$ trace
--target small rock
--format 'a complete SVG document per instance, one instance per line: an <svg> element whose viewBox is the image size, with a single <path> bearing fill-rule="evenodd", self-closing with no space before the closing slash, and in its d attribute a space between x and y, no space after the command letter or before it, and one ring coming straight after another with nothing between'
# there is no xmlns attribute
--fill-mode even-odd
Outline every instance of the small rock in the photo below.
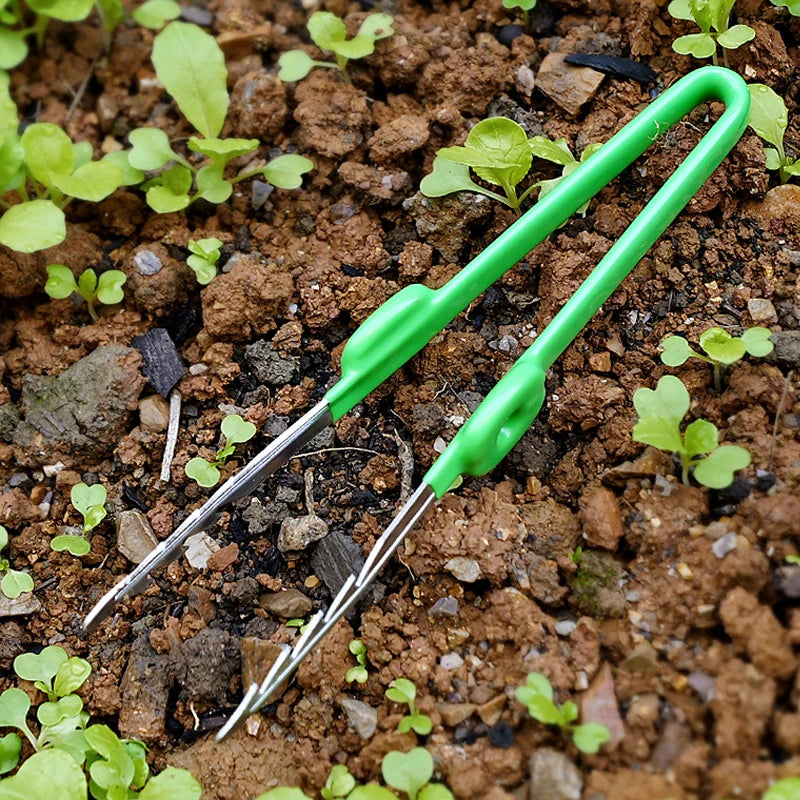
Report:
<svg viewBox="0 0 800 800"><path fill-rule="evenodd" d="M444 723L447 727L455 727L468 719L475 711L476 705L472 703L461 703L443 702L436 705Z"/></svg>
<svg viewBox="0 0 800 800"><path fill-rule="evenodd" d="M63 470L65 465L60 461L49 465L45 465L41 468L43 472L46 477L53 477L59 474Z"/></svg>
<svg viewBox="0 0 800 800"><path fill-rule="evenodd" d="M510 748L514 741L514 734L513 730L508 722L504 720L499 720L497 724L490 728L487 738L493 747L505 749Z"/></svg>
<svg viewBox="0 0 800 800"><path fill-rule="evenodd" d="M345 698L341 703L341 705L347 715L350 726L359 736L363 740L369 739L374 735L377 725L378 714L376 709L363 702L353 698Z"/></svg>
<svg viewBox="0 0 800 800"><path fill-rule="evenodd" d="M673 763L688 746L691 742L692 734L688 726L674 720L668 720L664 726L658 741L652 751L650 762L656 769L662 772L667 771Z"/></svg>
<svg viewBox="0 0 800 800"><path fill-rule="evenodd" d="M176 647L171 648L169 655L171 671L180 685L182 697L194 704L197 711L202 711L212 706L218 707L223 703L233 679L240 671L240 640L221 628L204 628L194 636L183 641Z"/></svg>
<svg viewBox="0 0 800 800"><path fill-rule="evenodd" d="M428 613L431 618L439 619L456 616L458 609L458 601L455 597L447 596L438 599L430 609Z"/></svg>
<svg viewBox="0 0 800 800"><path fill-rule="evenodd" d="M37 612L41 607L41 602L31 593L27 592L12 600L0 593L0 618L4 618L18 616L25 616Z"/></svg>
<svg viewBox="0 0 800 800"><path fill-rule="evenodd" d="M561 636L569 636L577 627L577 621L570 619L564 619L566 620L561 620L555 623L554 628L557 634Z"/></svg>
<svg viewBox="0 0 800 800"><path fill-rule="evenodd" d="M263 503L256 498L252 498L250 505L242 512L242 517L248 526L248 532L251 537L260 537L267 533L272 527L280 524L286 517L288 510L285 504L276 502Z"/></svg>
<svg viewBox="0 0 800 800"><path fill-rule="evenodd" d="M274 189L272 185L260 180L253 180L251 187L251 207L255 210L261 209Z"/></svg>
<svg viewBox="0 0 800 800"><path fill-rule="evenodd" d="M774 307L771 301L763 298L752 298L747 302L748 311L754 323L773 322L777 320L777 315Z"/></svg>
<svg viewBox="0 0 800 800"><path fill-rule="evenodd" d="M775 573L776 588L784 596L791 599L796 599L800 598L800 566L796 565L786 565L777 569Z"/></svg>
<svg viewBox="0 0 800 800"><path fill-rule="evenodd" d="M352 539L338 532L334 531L320 541L314 548L310 559L313 570L333 595L337 594L346 579L352 574L358 574L364 564L364 560L361 549Z"/></svg>
<svg viewBox="0 0 800 800"><path fill-rule="evenodd" d="M140 564L157 545L158 541L146 516L138 510L127 510L121 512L116 519L117 548L128 560L135 564Z"/></svg>
<svg viewBox="0 0 800 800"><path fill-rule="evenodd" d="M481 577L481 572L479 564L476 560L462 557L454 557L445 564L445 567L456 579L466 583L473 583Z"/></svg>
<svg viewBox="0 0 800 800"><path fill-rule="evenodd" d="M140 399L139 404L140 423L143 428L155 432L161 432L166 430L168 426L170 414L170 407L168 402L164 398L159 395L151 395Z"/></svg>
<svg viewBox="0 0 800 800"><path fill-rule="evenodd" d="M687 680L689 685L700 697L704 703L708 703L713 699L714 695L715 679L703 672L698 670L689 674Z"/></svg>
<svg viewBox="0 0 800 800"><path fill-rule="evenodd" d="M266 340L259 340L245 348L245 358L256 378L262 383L281 386L287 383L293 378L299 367L299 360L292 358L286 358L273 351Z"/></svg>
<svg viewBox="0 0 800 800"><path fill-rule="evenodd" d="M774 345L774 349L772 356L779 365L787 367L791 369L800 367L800 331L780 331L772 334L771 339Z"/></svg>
<svg viewBox="0 0 800 800"><path fill-rule="evenodd" d="M495 726L498 722L507 702L507 698L505 694L500 694L477 708L477 714L484 723L490 726Z"/></svg>
<svg viewBox="0 0 800 800"><path fill-rule="evenodd" d="M296 553L305 550L308 545L323 538L328 535L328 526L321 518L314 515L309 515L298 518L285 518L282 522L277 542L278 549L283 553Z"/></svg>
<svg viewBox="0 0 800 800"><path fill-rule="evenodd" d="M254 637L243 637L240 641L240 650L242 669L242 685L245 689L254 683L260 684L282 651L282 647L270 641Z"/></svg>
<svg viewBox="0 0 800 800"><path fill-rule="evenodd" d="M190 586L188 591L187 598L189 608L194 610L204 622L208 623L214 619L217 615L217 609L214 593L204 588L197 586Z"/></svg>
<svg viewBox="0 0 800 800"><path fill-rule="evenodd" d="M189 22L202 27L210 27L214 19L214 15L206 9L191 5L181 7L180 16L184 21Z"/></svg>
<svg viewBox="0 0 800 800"><path fill-rule="evenodd" d="M711 548L715 556L721 559L728 553L736 549L737 543L737 534L734 532L728 532L714 541Z"/></svg>
<svg viewBox="0 0 800 800"><path fill-rule="evenodd" d="M585 492L581 499L581 515L584 537L590 545L612 551L616 550L619 541L624 534L624 526L618 500L612 491L602 487L594 487Z"/></svg>
<svg viewBox="0 0 800 800"><path fill-rule="evenodd" d="M136 269L141 275L150 276L158 274L163 269L163 263L156 253L150 250L145 249L136 252L133 258L134 265Z"/></svg>
<svg viewBox="0 0 800 800"><path fill-rule="evenodd" d="M207 562L207 567L212 570L222 572L227 569L238 560L239 554L239 547L237 543L232 543L212 553Z"/></svg>
<svg viewBox="0 0 800 800"><path fill-rule="evenodd" d="M529 791L529 800L580 800L583 785L579 770L563 753L553 749L541 748L534 752L529 761L529 772L530 776Z"/></svg>
<svg viewBox="0 0 800 800"><path fill-rule="evenodd" d="M153 328L143 335L134 337L131 345L139 350L144 361L143 372L154 389L163 397L167 397L173 388L183 377L185 373L185 367L167 330L163 328Z"/></svg>
<svg viewBox="0 0 800 800"><path fill-rule="evenodd" d="M619 712L614 689L614 683L610 665L604 662L597 674L587 690L580 698L581 713L580 718L582 722L597 722L607 726L611 737L605 746L609 750L613 749L625 738L625 728Z"/></svg>
<svg viewBox="0 0 800 800"><path fill-rule="evenodd" d="M590 550L583 553L577 576L572 583L572 597L577 609L583 613L599 618L611 618L620 616L625 612L626 604L624 596L619 586L619 580L622 574L622 566L608 553Z"/></svg>
<svg viewBox="0 0 800 800"><path fill-rule="evenodd" d="M661 672L657 662L658 656L655 650L647 640L644 640L636 645L626 658L620 663L620 668L629 672L644 674L656 674Z"/></svg>
<svg viewBox="0 0 800 800"><path fill-rule="evenodd" d="M452 671L458 669L464 662L462 657L457 653L452 652L442 656L440 660L440 664L445 670Z"/></svg>
<svg viewBox="0 0 800 800"><path fill-rule="evenodd" d="M157 654L150 644L148 632L143 632L134 641L121 685L122 701L118 720L119 734L124 737L140 739L147 742L158 740L164 735L164 726L169 690L172 681L168 669L169 656Z"/></svg>
<svg viewBox="0 0 800 800"><path fill-rule="evenodd" d="M207 565L209 558L219 549L219 545L207 534L202 531L191 536L186 539L186 545L185 556L190 566L196 569L205 569Z"/></svg>
<svg viewBox="0 0 800 800"><path fill-rule="evenodd" d="M277 592L263 594L259 599L259 606L275 616L288 619L293 618L302 618L311 612L313 605L310 599L297 589L291 588Z"/></svg>
<svg viewBox="0 0 800 800"><path fill-rule="evenodd" d="M549 53L543 60L536 77L536 86L571 115L577 114L582 106L592 98L605 77L600 73L589 68L575 67L565 63L563 53Z"/></svg>

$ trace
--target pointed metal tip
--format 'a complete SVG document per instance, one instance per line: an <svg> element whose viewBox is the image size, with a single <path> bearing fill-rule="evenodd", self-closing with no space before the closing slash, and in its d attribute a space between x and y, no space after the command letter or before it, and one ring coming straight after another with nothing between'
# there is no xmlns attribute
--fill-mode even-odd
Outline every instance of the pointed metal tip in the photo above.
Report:
<svg viewBox="0 0 800 800"><path fill-rule="evenodd" d="M216 743L221 743L230 735L241 726L249 714L244 712L250 705L259 689L258 683L251 683L238 707L224 725L217 733L215 739Z"/></svg>
<svg viewBox="0 0 800 800"><path fill-rule="evenodd" d="M90 633L98 627L100 623L109 617L113 611L116 601L118 589L120 582L107 591L86 616L83 622L82 626L85 632Z"/></svg>

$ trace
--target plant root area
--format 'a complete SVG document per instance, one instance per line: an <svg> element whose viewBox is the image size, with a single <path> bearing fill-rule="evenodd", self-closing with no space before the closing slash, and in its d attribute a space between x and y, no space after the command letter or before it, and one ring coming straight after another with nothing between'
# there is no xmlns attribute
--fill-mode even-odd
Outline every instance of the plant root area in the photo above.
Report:
<svg viewBox="0 0 800 800"><path fill-rule="evenodd" d="M9 530L11 567L31 572L37 588L27 601L0 601L0 690L17 684L10 665L15 655L56 643L91 662L94 673L80 692L91 718L148 743L153 767L186 766L205 787L205 799L246 800L277 785L297 785L316 797L333 764L342 763L361 781L379 779L383 754L422 745L434 756L438 776L460 800L596 799L757 800L776 777L800 774L800 567L785 561L800 548L800 186L778 185L751 130L548 373L546 404L533 427L497 469L452 491L425 516L363 602L323 641L279 697L222 746L212 738L251 681L300 633L285 622L324 609L456 431L562 305L723 110L715 103L698 107L592 201L492 286L407 365L246 498L230 505L187 557L171 563L91 635L82 633L82 617L157 539L163 539L209 495L183 474L190 457L214 458L223 416L238 412L259 429L223 468L230 475L321 398L335 380L346 339L382 302L411 282L440 287L516 219L513 212L477 194L426 199L417 190L438 148L462 143L471 124L493 114L512 117L532 136L566 137L574 152L609 138L665 88L700 64L671 50L671 41L690 30L656 0L539 0L528 35L506 27L522 21L497 1L386 0L375 8L395 15L395 33L344 75L320 68L295 85L276 79L278 55L308 42L305 26L313 1L213 0L211 29L226 53L231 104L224 136L258 137L262 150L298 151L316 163L299 191L239 185L227 204L196 203L184 214L156 215L137 190L121 190L98 206L74 202L65 244L31 256L0 250L0 522ZM44 50L11 73L11 91L24 120L56 122L99 154L126 146L130 129L155 124L179 147L192 132L153 75L151 31L123 24L106 56L97 24L51 25ZM721 492L683 483L673 457L633 442L633 392L667 374L679 374L693 397L690 416L716 423L724 441L748 448L753 463ZM789 109L788 145L797 149L800 21L766 2L739 0L736 17L756 30L756 39L729 54L732 69L781 93ZM754 324L770 327L778 344L772 356L735 363L716 393L710 367L696 360L673 370L660 363L659 342L674 333L690 340L714 324L735 333ZM583 755L558 730L531 720L513 693L532 670L546 674L559 696L611 730L611 739L597 755ZM169 407L146 379L133 339L157 327L168 332L184 364L180 426L169 481L160 480ZM91 320L84 305L43 294L49 263L125 271L125 300ZM70 487L81 480L108 488L108 517L90 533L91 553L81 558L50 550L50 540L82 522L69 502ZM641 60L659 74L653 85L570 67L546 57L577 51ZM383 695L397 676L415 681L419 709L434 721L430 736L396 732L402 710ZM217 278L202 288L186 264L188 240L212 236L224 241ZM367 683L346 683L351 639L366 645ZM324 0L355 31L370 4ZM555 167L538 161L529 180L556 177Z"/></svg>

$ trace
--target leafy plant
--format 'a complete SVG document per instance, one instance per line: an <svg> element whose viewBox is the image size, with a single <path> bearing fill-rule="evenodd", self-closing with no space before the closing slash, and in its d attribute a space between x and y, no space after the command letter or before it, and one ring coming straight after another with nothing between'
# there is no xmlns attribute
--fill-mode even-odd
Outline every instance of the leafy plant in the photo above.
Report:
<svg viewBox="0 0 800 800"><path fill-rule="evenodd" d="M431 719L426 715L418 712L415 707L416 687L411 680L404 678L399 678L392 681L385 693L387 698L393 702L409 706L409 714L403 717L398 725L398 731L405 733L413 729L418 735L428 735L432 729Z"/></svg>
<svg viewBox="0 0 800 800"><path fill-rule="evenodd" d="M727 50L735 49L754 38L756 33L750 26L739 24L729 27L729 18L736 0L672 0L668 7L668 12L676 19L694 21L700 29L701 33L682 36L674 41L672 47L676 52L686 55L691 54L698 58L712 58L715 65L717 64L717 46L723 47L724 62L727 67Z"/></svg>
<svg viewBox="0 0 800 800"><path fill-rule="evenodd" d="M552 686L544 675L535 672L527 674L526 685L516 689L516 698L526 706L531 717L544 724L559 726L563 732L569 734L577 748L587 754L596 753L601 745L611 737L608 728L600 723L592 722L581 724L574 724L578 718L578 708L574 702L568 701L560 706L554 703Z"/></svg>
<svg viewBox="0 0 800 800"><path fill-rule="evenodd" d="M452 793L441 784L430 784L434 769L433 759L428 751L421 747L417 747L406 753L391 751L384 756L381 765L381 772L386 784L406 794L410 800L452 800ZM375 800L379 800L379 796L375 796ZM386 797L392 796L387 792ZM369 795L364 794L365 800Z"/></svg>
<svg viewBox="0 0 800 800"><path fill-rule="evenodd" d="M346 798L356 785L356 781L345 765L339 764L333 766L330 774L324 786L321 790L321 794L322 800L340 800L340 798Z"/></svg>
<svg viewBox="0 0 800 800"><path fill-rule="evenodd" d="M280 68L277 76L283 81L298 81L305 77L313 67L336 68L345 73L349 60L366 57L374 52L375 42L393 35L393 18L389 15L381 13L369 14L362 23L356 36L348 40L344 21L329 11L316 11L310 17L307 24L310 37L320 50L332 53L336 61L315 61L306 52L299 50L293 50L282 54L278 61Z"/></svg>
<svg viewBox="0 0 800 800"><path fill-rule="evenodd" d="M98 277L93 269L89 268L83 271L77 281L69 268L63 265L53 264L47 266L48 279L45 285L45 291L52 299L64 299L77 292L86 302L88 310L92 319L98 319L94 304L98 302L109 305L121 302L124 296L122 285L128 280L124 272L117 270L107 270Z"/></svg>
<svg viewBox="0 0 800 800"><path fill-rule="evenodd" d="M96 527L106 516L105 504L107 497L107 490L100 484L89 486L81 482L73 486L71 490L71 503L80 512L84 519L83 526L83 535L65 534L54 537L51 541L52 549L58 551L67 551L77 557L85 555L90 551L91 545L84 535Z"/></svg>
<svg viewBox="0 0 800 800"><path fill-rule="evenodd" d="M437 150L432 172L423 178L419 188L426 197L438 197L460 191L472 191L482 194L508 206L519 214L521 204L530 193L537 189L539 200L550 191L582 162L599 149L599 144L591 145L585 149L580 162L575 159L564 139L552 142L544 137L536 136L529 139L520 125L506 117L493 117L478 123L471 129L463 146L453 146ZM516 186L529 174L534 155L564 166L560 178L535 182L518 195ZM475 183L470 176L470 167L482 181L501 187L504 196ZM587 203L579 211L585 210Z"/></svg>
<svg viewBox="0 0 800 800"><path fill-rule="evenodd" d="M234 453L236 444L244 443L251 439L256 433L256 426L242 419L239 414L225 416L220 427L225 438L225 444L218 450L214 461L210 462L201 457L192 458L186 465L185 470L186 475L204 487L214 487L219 481L221 476L220 469L226 462L228 457Z"/></svg>
<svg viewBox="0 0 800 800"><path fill-rule="evenodd" d="M782 98L769 87L763 84L749 84L751 100L749 124L759 137L773 147L765 149L766 167L771 170L778 170L781 182L786 183L793 177L800 177L800 159L793 159L786 155L783 139L788 125L788 111ZM800 9L800 0L798 0L798 9Z"/></svg>
<svg viewBox="0 0 800 800"><path fill-rule="evenodd" d="M508 9L519 8L523 11L524 25L525 29L529 30L529 13L537 5L537 0L503 0L502 5Z"/></svg>
<svg viewBox="0 0 800 800"><path fill-rule="evenodd" d="M690 398L685 386L677 377L668 375L659 380L656 390L641 388L634 393L633 402L639 418L633 429L634 440L677 454L681 459L683 483L688 484L690 470L694 468L694 477L700 483L710 488L720 489L732 484L733 473L749 465L751 458L747 450L739 446L718 444L718 430L714 424L702 419L695 420L687 426L683 434L680 429L681 423L689 408Z"/></svg>
<svg viewBox="0 0 800 800"><path fill-rule="evenodd" d="M780 779L774 783L767 789L763 795L762 800L796 800L800 795L800 777L793 776Z"/></svg>
<svg viewBox="0 0 800 800"><path fill-rule="evenodd" d="M216 237L211 237L198 240L189 240L188 247L192 254L187 259L187 264L195 273L199 284L206 285L217 275L216 264L220 257L220 248L224 243Z"/></svg>
<svg viewBox="0 0 800 800"><path fill-rule="evenodd" d="M700 334L699 345L706 355L694 351L683 337L675 336L668 337L661 342L661 361L672 368L682 365L690 358L696 358L712 365L714 369L714 383L717 391L721 391L722 369L740 360L746 354L759 357L765 356L772 352L774 346L770 339L771 331L764 327L753 327L745 330L740 337L734 337L722 328L712 327Z"/></svg>
<svg viewBox="0 0 800 800"><path fill-rule="evenodd" d="M580 564L583 557L583 545L578 545L575 549L568 554L570 558L576 565Z"/></svg>
<svg viewBox="0 0 800 800"><path fill-rule="evenodd" d="M0 571L5 573L0 581L0 590L8 599L16 599L21 594L25 592L31 592L34 587L34 582L30 575L24 572L11 569L8 559L0 558ZM0 552L8 546L8 531L4 526L0 525ZM2 746L0 746L0 753L2 753ZM0 768L0 775L2 771Z"/></svg>
<svg viewBox="0 0 800 800"><path fill-rule="evenodd" d="M367 651L366 647L361 639L354 639L349 643L348 648L351 654L356 657L357 665L348 669L345 676L346 682L357 682L361 684L365 683L368 678L368 673L366 667L366 655Z"/></svg>
<svg viewBox="0 0 800 800"><path fill-rule="evenodd" d="M148 205L160 214L182 210L202 198L214 204L222 203L231 196L234 184L258 175L280 188L296 188L301 185L302 175L313 168L313 161L296 154L286 154L279 156L266 165L247 171L229 180L224 174L227 166L234 158L254 153L260 144L256 139L219 138L228 108L227 72L222 51L214 38L195 25L173 21L155 37L152 61L159 79L198 134L189 138L188 147L194 158L206 158L208 162L198 168L188 159L174 151L165 132L157 128L140 128L132 131L129 137L132 147L127 156L131 165L139 170L159 173L143 184Z"/></svg>

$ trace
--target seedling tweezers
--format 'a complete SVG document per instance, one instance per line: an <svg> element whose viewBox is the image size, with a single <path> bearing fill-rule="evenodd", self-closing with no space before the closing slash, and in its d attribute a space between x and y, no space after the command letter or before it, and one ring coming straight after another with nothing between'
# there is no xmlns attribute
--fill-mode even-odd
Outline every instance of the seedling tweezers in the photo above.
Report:
<svg viewBox="0 0 800 800"><path fill-rule="evenodd" d="M665 132L701 103L723 101L726 110L660 189L536 340L495 386L424 476L422 482L377 542L358 575L350 575L325 612L316 613L295 645L281 654L261 683L251 683L233 715L216 736L222 741L250 715L267 703L313 648L362 595L421 515L463 475L480 476L495 468L531 425L545 400L545 373L695 194L740 138L748 122L750 98L745 82L735 73L719 67L704 67L676 82L439 290L411 284L379 307L351 337L342 355L342 377L313 408L232 477L99 601L83 622L89 631L112 612L115 605L143 588L151 572L179 556L185 539L209 526L223 505L250 492L327 426L344 415L400 367L486 289L638 157Z"/></svg>

